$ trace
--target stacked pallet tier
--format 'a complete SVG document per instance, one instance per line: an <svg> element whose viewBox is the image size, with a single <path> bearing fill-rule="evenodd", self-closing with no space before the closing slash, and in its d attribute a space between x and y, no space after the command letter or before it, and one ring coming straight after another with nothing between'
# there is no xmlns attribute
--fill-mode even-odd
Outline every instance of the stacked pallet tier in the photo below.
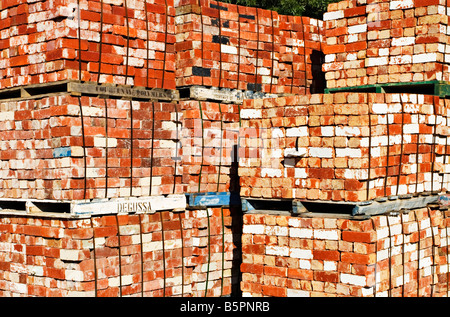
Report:
<svg viewBox="0 0 450 317"><path fill-rule="evenodd" d="M303 297L448 297L448 281L447 277L449 265L447 255L448 241L448 211L433 210L428 207L405 211L399 214L377 216L366 219L346 219L332 216L300 217L288 215L260 214L244 214L243 249L246 255L241 266L242 277L241 288L244 296Z"/></svg>
<svg viewBox="0 0 450 317"><path fill-rule="evenodd" d="M228 4L209 0L182 0L177 3L177 16L176 25L177 41L176 45L177 57L177 66L176 77L178 87L195 85L274 94L291 93L308 93L313 82L312 69L319 65L321 57L319 53L321 45L323 29L322 22L311 18L284 16L272 11ZM314 49L318 53L311 57Z"/></svg>
<svg viewBox="0 0 450 317"><path fill-rule="evenodd" d="M89 96L73 96L67 92L52 96L35 98L6 100L0 103L1 151L0 158L2 176L0 198L47 199L68 200L150 196L173 194L238 191L237 172L237 149L239 130L239 104L189 100L175 102L161 101L126 100Z"/></svg>
<svg viewBox="0 0 450 317"><path fill-rule="evenodd" d="M330 4L324 16L327 44L324 48L325 58L323 69L326 74L327 88L351 87L380 84L418 82L436 80L449 81L448 35L447 30L448 25L447 6L446 0L424 1L385 1L369 3L355 0Z"/></svg>
<svg viewBox="0 0 450 317"><path fill-rule="evenodd" d="M280 71L279 82L276 92L280 94L286 93L295 94L315 93L323 91L325 83L321 70L321 66L323 62L323 56L322 49L325 31L324 32L323 21L303 16L293 16L279 15L279 34L280 48L279 67Z"/></svg>
<svg viewBox="0 0 450 317"><path fill-rule="evenodd" d="M448 125L449 105L447 101L434 96L411 94L337 93L338 94L299 96L249 101L244 103L241 112L242 129L240 135L239 173L241 185L241 196L246 197L303 199L308 200L341 201L359 202L389 196L444 191L449 187L448 162Z"/></svg>
<svg viewBox="0 0 450 317"><path fill-rule="evenodd" d="M177 137L181 128L176 120L176 104L166 102L134 101L82 96L76 97L66 94L37 99L5 101L1 103L1 145L2 151L0 156L2 176L0 197L7 198L48 199L65 200L157 195L183 192L181 181L181 171L175 164L179 149Z"/></svg>
<svg viewBox="0 0 450 317"><path fill-rule="evenodd" d="M29 2L21 0L1 2L0 7L2 14L0 29L5 35L0 42L0 50L2 58L0 65L0 88L6 88L32 84L69 80L91 81L100 83L171 89L175 88L174 18L175 12L173 0L155 3L142 0L134 1L125 0L115 1L86 1L72 0L56 1L44 0Z"/></svg>
<svg viewBox="0 0 450 317"><path fill-rule="evenodd" d="M2 213L0 220L0 231L2 236L11 236L7 239L2 239L2 247L0 251L0 296L5 297L143 297L211 297L230 296L234 291L237 280L231 276L239 260L233 236L237 229L231 224L237 210L225 208L207 208L209 210L172 212L168 211L152 214L127 214L72 218L59 214L31 215Z"/></svg>

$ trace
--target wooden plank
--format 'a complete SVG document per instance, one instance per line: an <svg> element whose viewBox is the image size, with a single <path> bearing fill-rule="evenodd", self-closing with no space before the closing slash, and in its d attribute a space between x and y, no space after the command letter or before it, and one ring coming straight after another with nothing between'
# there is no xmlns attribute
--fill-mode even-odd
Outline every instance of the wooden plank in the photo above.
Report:
<svg viewBox="0 0 450 317"><path fill-rule="evenodd" d="M241 198L242 211L245 212L260 210L286 211L293 212L294 208L296 212L301 212L302 206L301 202L297 200L287 199L271 199L249 198Z"/></svg>
<svg viewBox="0 0 450 317"><path fill-rule="evenodd" d="M293 214L297 214L304 213L308 211L301 201L297 200L294 200L293 203L292 208L292 212Z"/></svg>
<svg viewBox="0 0 450 317"><path fill-rule="evenodd" d="M428 87L430 90L430 94L442 96L448 95L447 91L449 86L449 82L443 81L439 81L435 80L433 81L411 82L385 83L386 84L374 84L348 87L326 88L324 93L353 92L365 92L388 93L403 93L402 89L406 90L410 90L416 87Z"/></svg>
<svg viewBox="0 0 450 317"><path fill-rule="evenodd" d="M185 98L203 101L211 100L209 101L216 101L224 103L242 104L245 99L253 99L274 98L279 97L282 95L272 94L268 94L261 92L255 92L247 90L245 91L233 89L229 89L223 88L224 89L211 88L200 86L192 86L190 87L182 88L183 93L179 93Z"/></svg>
<svg viewBox="0 0 450 317"><path fill-rule="evenodd" d="M155 196L140 198L129 198L105 200L98 200L90 202L72 202L71 207L71 213L75 215L92 214L106 214L129 213L154 213L158 211L169 210L178 210L186 208L186 197L183 195L169 195L167 196Z"/></svg>
<svg viewBox="0 0 450 317"><path fill-rule="evenodd" d="M435 85L435 95L442 97L440 98L446 98L444 97L450 96L450 85L447 83L440 83Z"/></svg>
<svg viewBox="0 0 450 317"><path fill-rule="evenodd" d="M245 212L250 212L256 210L250 202L250 201L246 199L242 199L242 203L241 201L242 207L242 211Z"/></svg>
<svg viewBox="0 0 450 317"><path fill-rule="evenodd" d="M385 93L385 90L383 86L381 86L377 85L375 88L375 92L378 93Z"/></svg>
<svg viewBox="0 0 450 317"><path fill-rule="evenodd" d="M34 98L53 95L57 93L67 92L67 85L68 81L60 81L43 84L35 84L17 87L7 88L0 90L0 100L20 99L24 100Z"/></svg>
<svg viewBox="0 0 450 317"><path fill-rule="evenodd" d="M74 93L106 96L115 97L125 98L142 99L153 100L170 101L178 99L178 95L176 91L172 90L135 88L122 86L115 86L99 85L95 83L89 83L69 82L67 89L69 93Z"/></svg>
<svg viewBox="0 0 450 317"><path fill-rule="evenodd" d="M438 202L439 197L436 195L430 195L428 196L422 196L406 198L406 199L399 198L392 200L381 201L381 202L374 201L370 204L366 205L355 205L352 211L352 215L373 215L382 214L394 211L399 211L403 209L410 209L423 208L430 204Z"/></svg>
<svg viewBox="0 0 450 317"><path fill-rule="evenodd" d="M203 87L198 86L194 86L189 88L189 98L197 100L211 100L218 101L226 103L239 103L239 104L243 103L244 98L244 94L240 91L236 90L230 91L232 90L224 90L214 89Z"/></svg>
<svg viewBox="0 0 450 317"><path fill-rule="evenodd" d="M358 202L338 201L302 200L292 200L292 206L290 210L294 215L306 213L315 214L347 214L353 216L370 216L388 213L394 211L399 211L403 209L410 209L423 208L430 204L434 204L440 201L450 206L450 196L441 198L437 195L423 195L415 197L406 195L404 196L395 196L385 197L375 200ZM274 199L260 199L242 198L242 212L254 212L260 210L273 210L286 211L289 209L286 200ZM277 205L281 205L279 209L276 208Z"/></svg>
<svg viewBox="0 0 450 317"><path fill-rule="evenodd" d="M168 210L181 210L179 209L185 210L187 206L186 199L185 195L179 194L172 194L174 195L162 196L157 196L150 198L150 204L151 210L159 211Z"/></svg>
<svg viewBox="0 0 450 317"><path fill-rule="evenodd" d="M99 199L91 201L73 201L51 200L25 199L0 199L0 211L5 210L14 210L24 212L28 214L34 214L38 213L43 214L48 213L59 214L69 214L74 217L104 214L131 213L154 213L158 211L168 210L175 211L185 211L187 206L186 200L186 196L182 194L174 194L172 195L162 196L136 197L109 199Z"/></svg>
<svg viewBox="0 0 450 317"><path fill-rule="evenodd" d="M200 193L186 194L188 198L188 203L190 207L199 206L207 207L222 206L227 206L238 205L240 202L238 193L220 192L219 193L213 192L209 192L207 193Z"/></svg>
<svg viewBox="0 0 450 317"><path fill-rule="evenodd" d="M28 85L19 87L8 88L0 90L0 100L37 98L49 95L65 93L69 93L78 96L85 94L106 97L136 99L166 101L179 100L179 94L177 90L169 90L157 88L151 89L147 89L143 87L115 86L111 85L100 85L94 82L62 81L48 83Z"/></svg>

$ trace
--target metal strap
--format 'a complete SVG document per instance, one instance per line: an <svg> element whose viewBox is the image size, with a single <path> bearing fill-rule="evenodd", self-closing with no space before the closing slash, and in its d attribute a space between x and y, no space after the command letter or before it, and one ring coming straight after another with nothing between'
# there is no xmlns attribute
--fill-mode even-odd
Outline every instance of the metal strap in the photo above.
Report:
<svg viewBox="0 0 450 317"><path fill-rule="evenodd" d="M83 196L86 200L87 188L87 163L86 146L85 137L84 120L83 109L80 96L77 96L79 106L80 110L80 114L82 134L82 145L83 149L84 167L84 192ZM78 10L78 47L78 59L79 69L78 78L81 83L82 77L81 73L82 69L81 46L81 15L80 0L77 0Z"/></svg>
<svg viewBox="0 0 450 317"><path fill-rule="evenodd" d="M119 296L122 297L122 264L121 262L122 258L121 253L120 228L118 217L118 216L119 215L115 214L116 223L117 227L118 246L119 267Z"/></svg>
<svg viewBox="0 0 450 317"><path fill-rule="evenodd" d="M396 194L398 195L400 184L401 173L402 165L403 152L404 142L404 106L401 95L400 93L399 95L401 107L401 140L400 153L398 169L397 181Z"/></svg>
<svg viewBox="0 0 450 317"><path fill-rule="evenodd" d="M94 268L94 275L95 281L94 279L95 289L95 297L99 296L98 295L98 274L96 262L96 250L95 235L95 231L94 229L92 217L90 217L90 225L92 230L93 238L93 252L94 260L93 258Z"/></svg>

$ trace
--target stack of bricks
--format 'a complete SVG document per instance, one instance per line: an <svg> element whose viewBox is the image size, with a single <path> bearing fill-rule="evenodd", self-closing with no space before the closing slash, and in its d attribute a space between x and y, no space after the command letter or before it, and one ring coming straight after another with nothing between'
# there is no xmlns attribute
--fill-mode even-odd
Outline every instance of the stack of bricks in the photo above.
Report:
<svg viewBox="0 0 450 317"><path fill-rule="evenodd" d="M187 193L208 192L233 192L238 190L235 175L237 175L237 149L239 130L239 105L230 103L226 104L217 102L199 101L189 100L180 102L180 110L183 114L183 123L181 144L182 150L182 182Z"/></svg>
<svg viewBox="0 0 450 317"><path fill-rule="evenodd" d="M192 210L190 216L189 220L192 227L192 255L189 264L192 277L192 284L196 284L192 289L192 293L194 297L220 297L228 295L234 292L234 288L238 280L236 274L239 270L236 266L240 265L240 257L236 252L236 248L240 248L240 233L242 229L234 219L240 214L239 208L233 207L216 207L203 210Z"/></svg>
<svg viewBox="0 0 450 317"><path fill-rule="evenodd" d="M165 212L150 214L128 214L103 216L81 219L65 218L53 215L38 216L2 215L0 219L0 296L28 296L51 297L97 296L102 297L132 296L159 297L223 296L231 294L232 288L231 271L236 260L234 253L235 249L231 217L234 210L218 208L201 211Z"/></svg>
<svg viewBox="0 0 450 317"><path fill-rule="evenodd" d="M323 21L303 16L293 16L279 15L279 31L280 51L278 64L280 73L277 87L275 93L282 94L301 94L321 92L313 89L322 89L324 84L320 80L316 78L321 72L321 66L323 62L322 51L325 31L324 30Z"/></svg>
<svg viewBox="0 0 450 317"><path fill-rule="evenodd" d="M179 137L181 133L180 121L183 116L175 103L133 101L83 96L75 98L67 93L38 99L18 100L5 101L1 103L0 123L1 127L1 169L2 177L0 198L11 198L70 200L171 194L175 192L182 193L184 189L181 183L181 166L176 159L180 154Z"/></svg>
<svg viewBox="0 0 450 317"><path fill-rule="evenodd" d="M242 276L241 288L244 296L309 297L337 296L342 297L402 297L430 296L435 297L448 296L448 231L448 224L443 211L423 209L409 210L399 215L377 216L364 220L329 217L318 217L308 218L283 215L249 214L244 215L243 240L243 262L241 266Z"/></svg>
<svg viewBox="0 0 450 317"><path fill-rule="evenodd" d="M275 20L271 11L247 7L243 7L209 0L204 1L193 0L189 1L180 1L177 9L183 12L178 14L176 27L177 37L176 49L178 53L177 68L177 86L186 86L195 85L244 90L269 92L267 87L274 81L273 65L277 60L275 45Z"/></svg>
<svg viewBox="0 0 450 317"><path fill-rule="evenodd" d="M437 255L435 259L435 262L439 269L436 272L438 281L446 285L442 288L437 288L437 291L441 292L442 290L448 294L450 282L450 262L448 257L450 241L449 239L450 233L449 227L450 225L450 214L448 208L441 213L442 220L439 225L440 233L440 237L436 238L440 240L440 246L435 250Z"/></svg>
<svg viewBox="0 0 450 317"><path fill-rule="evenodd" d="M328 11L323 16L326 32L326 39L327 45L324 46L325 60L323 67L327 81L327 88L335 88L379 84L416 82L438 80L449 80L449 68L446 45L448 41L447 26L448 28L447 1L443 0L437 0L377 1L369 4L364 0L348 0L328 5Z"/></svg>
<svg viewBox="0 0 450 317"><path fill-rule="evenodd" d="M363 201L388 196L444 191L449 187L448 169L444 166L448 161L448 102L438 97L410 94L342 93L324 95L319 94L246 101L241 110L242 129L240 135L239 173L241 185L241 196L246 197L281 198L316 200L351 201Z"/></svg>
<svg viewBox="0 0 450 317"><path fill-rule="evenodd" d="M0 198L46 199L65 200L92 199L205 192L220 192L237 191L237 149L239 130L239 104L198 101L160 102L128 100L83 96L79 97L64 93L54 96L21 100L6 100L0 103L1 169Z"/></svg>
<svg viewBox="0 0 450 317"><path fill-rule="evenodd" d="M0 65L0 87L5 88L25 85L46 83L64 80L78 80L114 84L175 89L174 16L175 12L173 0L169 0L162 3L149 3L143 0L135 1L124 0L111 2L68 0L42 0L31 3L22 0L2 1L0 6L1 16L0 30L4 35L0 43L2 61Z"/></svg>
<svg viewBox="0 0 450 317"><path fill-rule="evenodd" d="M448 290L446 275L448 271L448 262L446 258L448 241L445 236L448 229L444 217L443 211L426 208L404 211L398 215L374 217L377 239L375 244L377 265L376 270L377 296L402 297L436 297L447 296Z"/></svg>
<svg viewBox="0 0 450 317"><path fill-rule="evenodd" d="M322 21L310 18L282 16L273 11L235 5L207 0L179 0L174 4L177 8L176 27L176 37L177 65L176 78L178 87L195 85L273 94L292 93L307 93L313 83L311 54L313 50L320 50L322 38Z"/></svg>

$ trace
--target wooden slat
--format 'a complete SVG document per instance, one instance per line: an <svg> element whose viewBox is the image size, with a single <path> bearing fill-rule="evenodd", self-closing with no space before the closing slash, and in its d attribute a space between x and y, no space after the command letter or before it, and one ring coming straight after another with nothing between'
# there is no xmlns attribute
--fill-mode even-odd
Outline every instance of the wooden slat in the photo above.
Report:
<svg viewBox="0 0 450 317"><path fill-rule="evenodd" d="M0 90L0 100L21 99L26 99L37 98L56 94L69 93L79 96L84 95L93 95L102 97L117 98L122 98L157 101L171 101L180 99L178 91L174 90L159 89L159 88L152 89L138 88L126 86L100 85L96 83L83 83L76 81L60 81L50 83L29 85L25 86L5 89Z"/></svg>
<svg viewBox="0 0 450 317"><path fill-rule="evenodd" d="M325 93L353 92L365 92L388 93L402 93L411 92L411 90L417 90L416 94L417 93L422 93L419 89L426 90L427 94L443 97L450 95L450 83L445 81L424 81L420 82L391 83L379 84L375 84L358 86L350 87L326 88Z"/></svg>
<svg viewBox="0 0 450 317"><path fill-rule="evenodd" d="M223 192L219 193L213 192L206 193L201 193L187 194L188 199L188 203L190 207L196 207L200 206L204 207L223 206L228 206L241 204L240 203L239 195L236 193Z"/></svg>

